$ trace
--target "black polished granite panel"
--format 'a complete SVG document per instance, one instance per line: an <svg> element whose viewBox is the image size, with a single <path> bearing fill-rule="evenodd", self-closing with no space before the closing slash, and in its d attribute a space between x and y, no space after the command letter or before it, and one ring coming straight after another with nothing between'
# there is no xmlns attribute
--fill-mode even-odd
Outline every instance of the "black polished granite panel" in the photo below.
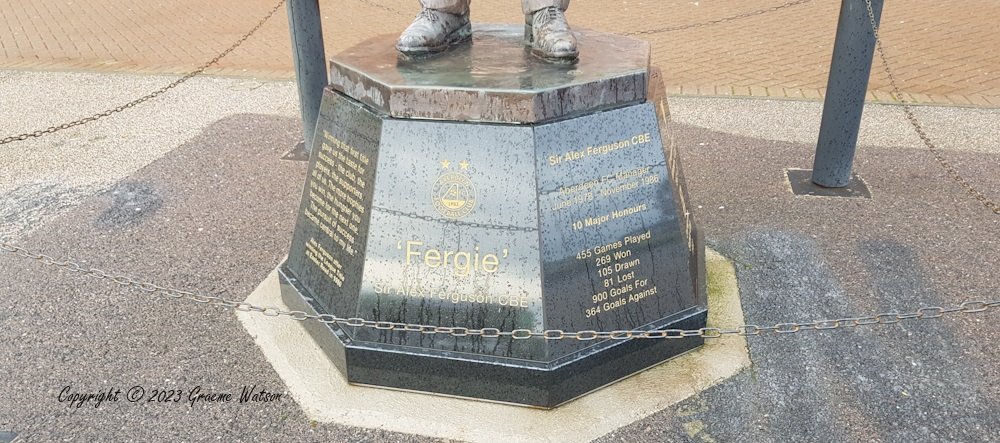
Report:
<svg viewBox="0 0 1000 443"><path fill-rule="evenodd" d="M666 118L663 104L644 103L540 125L507 125L394 119L329 89L325 94L302 205L289 257L282 270L285 291L319 312L377 321L505 330L596 330L696 328L705 326L703 247L687 214L679 167L658 118ZM337 338L327 351L351 382L550 407L700 345L701 340L597 340L593 341L465 337L320 324L327 337Z"/></svg>
<svg viewBox="0 0 1000 443"><path fill-rule="evenodd" d="M534 198L534 158L531 127L387 119L384 123L369 246L359 304L359 316L376 320L477 328L492 327L505 330L543 327L536 202ZM544 344L537 340L488 342L480 338L358 330L355 339L459 352L544 360Z"/></svg>
<svg viewBox="0 0 1000 443"><path fill-rule="evenodd" d="M671 189L671 176L666 164L657 118L652 104L647 103L536 127L536 143L546 324L563 329L608 331L658 326L658 321L695 305L699 298L689 264L692 246L681 225L678 204ZM576 349L566 343L554 342L548 352L556 358Z"/></svg>
<svg viewBox="0 0 1000 443"><path fill-rule="evenodd" d="M476 25L471 42L456 47L443 54L419 58L402 57L393 47L397 35L382 35L363 42L333 57L330 63L330 83L333 88L390 116L404 118L513 123L537 123L646 101L647 72L650 50L647 42L617 35L585 30L576 30L581 54L575 63L550 63L531 56L523 42L523 27L516 25Z"/></svg>
<svg viewBox="0 0 1000 443"><path fill-rule="evenodd" d="M660 136L663 146L663 151L670 179L670 190L681 231L681 236L688 240L688 250L690 255L688 262L693 285L693 304L701 306L707 306L707 287L705 263L705 249L701 232L694 221L689 205L690 199L688 194L682 166L680 162L678 149L672 133L668 130L670 118L669 106L667 101L666 90L661 71L657 68L650 68L649 102L653 104L658 121Z"/></svg>
<svg viewBox="0 0 1000 443"><path fill-rule="evenodd" d="M309 169L289 256L286 265L295 270L295 274L318 300L325 311L342 314L355 312L361 284L361 275L364 265L377 159L383 120L358 103L342 99L328 88L324 95L314 139L310 151Z"/></svg>

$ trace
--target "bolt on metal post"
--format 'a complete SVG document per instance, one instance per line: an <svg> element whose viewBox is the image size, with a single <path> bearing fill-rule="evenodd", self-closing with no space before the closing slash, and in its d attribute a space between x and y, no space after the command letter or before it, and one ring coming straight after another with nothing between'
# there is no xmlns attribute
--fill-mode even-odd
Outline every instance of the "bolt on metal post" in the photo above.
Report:
<svg viewBox="0 0 1000 443"><path fill-rule="evenodd" d="M287 5L294 66L295 66L303 128L303 137L306 151L311 148L323 92L328 82L325 52L318 0L288 0Z"/></svg>
<svg viewBox="0 0 1000 443"><path fill-rule="evenodd" d="M849 184L876 42L872 22L865 0L842 0L838 25L812 175L812 182L819 186L835 188L844 187ZM876 23L880 21L884 0L870 0Z"/></svg>

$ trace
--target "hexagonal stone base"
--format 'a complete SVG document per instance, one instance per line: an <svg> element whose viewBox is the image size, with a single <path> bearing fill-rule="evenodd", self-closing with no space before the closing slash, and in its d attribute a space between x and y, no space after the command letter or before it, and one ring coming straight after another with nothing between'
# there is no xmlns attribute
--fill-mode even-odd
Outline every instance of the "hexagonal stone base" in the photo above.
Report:
<svg viewBox="0 0 1000 443"><path fill-rule="evenodd" d="M318 312L378 322L379 328L331 324L328 329L337 345L326 351L350 382L550 408L699 346L701 339L665 340L561 340L473 334L462 336L421 333L400 325L427 325L490 331L605 331L702 328L705 324L704 249L687 207L680 167L663 124L667 120L665 101L619 104L614 109L594 108L583 114L541 122L497 124L393 117L384 109L361 102L331 88L325 92L298 219L288 259L281 270L284 283ZM595 88L617 75L616 69L571 75L580 65L552 65L545 69L565 76L539 90L528 86L508 90L533 99L562 88ZM460 50L433 58L406 62L432 64L438 91L472 87L452 78L469 70L444 63L449 57L465 57ZM504 66L501 58L492 58L484 72ZM484 99L500 90L480 89ZM580 77L590 83L575 83L567 79Z"/></svg>
<svg viewBox="0 0 1000 443"><path fill-rule="evenodd" d="M540 443L586 443L649 416L710 388L750 366L746 338L735 336L706 341L704 346L552 410L531 408L348 384L329 356L329 350L341 346L322 324L310 321L302 322L271 318L254 313L237 311L236 315L257 344L308 419L316 422L377 429L473 443ZM711 309L708 322L709 327L730 328L744 323L734 270L731 263L709 251L706 266L710 282L708 298ZM287 310L310 310L298 294L273 271L245 302Z"/></svg>

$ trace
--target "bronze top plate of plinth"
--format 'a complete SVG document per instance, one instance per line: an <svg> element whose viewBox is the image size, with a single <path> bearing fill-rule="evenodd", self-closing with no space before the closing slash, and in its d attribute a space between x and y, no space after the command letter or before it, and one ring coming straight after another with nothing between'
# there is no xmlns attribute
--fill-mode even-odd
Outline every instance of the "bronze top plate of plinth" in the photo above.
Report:
<svg viewBox="0 0 1000 443"><path fill-rule="evenodd" d="M581 57L573 63L544 61L531 55L524 45L522 25L474 25L473 40L459 45L444 53L418 58L403 57L394 49L396 35L383 35L363 42L332 58L330 62L330 83L334 89L393 117L406 118L522 124L532 124L646 101L650 49L647 42L617 35L587 30L576 30Z"/></svg>

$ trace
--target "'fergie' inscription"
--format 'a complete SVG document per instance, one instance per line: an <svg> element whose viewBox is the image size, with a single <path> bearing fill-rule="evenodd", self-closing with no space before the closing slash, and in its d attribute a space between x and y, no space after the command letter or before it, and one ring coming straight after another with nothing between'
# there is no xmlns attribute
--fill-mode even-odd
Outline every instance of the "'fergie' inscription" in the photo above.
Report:
<svg viewBox="0 0 1000 443"><path fill-rule="evenodd" d="M475 246L473 251L449 250L442 251L436 248L421 248L425 244L421 241L409 240L405 242L405 262L408 267L416 264L421 264L429 268L451 268L454 276L465 277L476 272L482 272L488 274L496 273L500 268L500 257L508 257L508 249L503 249L500 255L495 253L481 252L479 247ZM397 249L404 250L403 242L397 242Z"/></svg>

